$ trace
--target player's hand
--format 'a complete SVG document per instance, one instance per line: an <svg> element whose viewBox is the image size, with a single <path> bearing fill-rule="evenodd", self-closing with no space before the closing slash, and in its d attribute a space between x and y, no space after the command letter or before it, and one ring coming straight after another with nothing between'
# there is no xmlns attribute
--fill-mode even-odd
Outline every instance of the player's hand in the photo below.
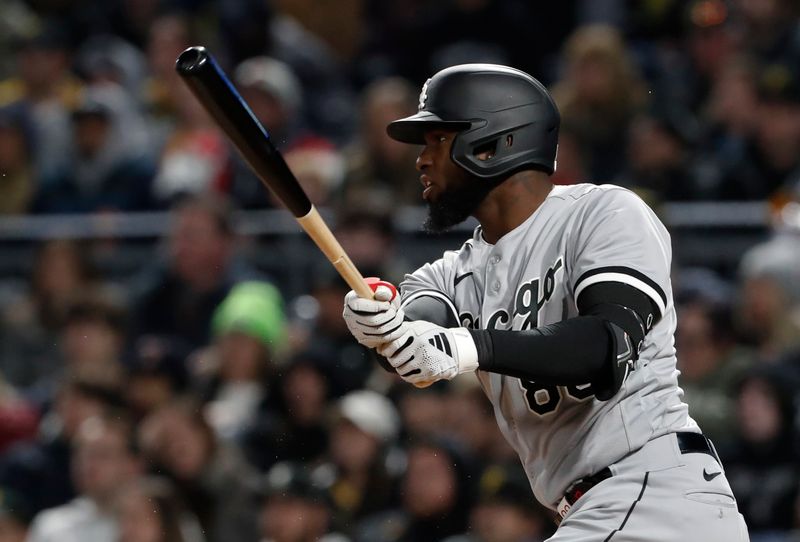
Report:
<svg viewBox="0 0 800 542"><path fill-rule="evenodd" d="M378 352L386 358L404 380L411 383L427 383L444 379L449 380L461 373L473 371L478 368L478 356L476 347L471 335L466 328L445 328L426 321L402 322L401 329L402 333L390 342L378 347Z"/></svg>
<svg viewBox="0 0 800 542"><path fill-rule="evenodd" d="M391 288L379 284L375 290L375 299L360 298L352 289L344 298L344 304L343 317L351 333L360 344L370 348L375 348L398 337L401 332L400 327L405 316L400 306L400 299Z"/></svg>

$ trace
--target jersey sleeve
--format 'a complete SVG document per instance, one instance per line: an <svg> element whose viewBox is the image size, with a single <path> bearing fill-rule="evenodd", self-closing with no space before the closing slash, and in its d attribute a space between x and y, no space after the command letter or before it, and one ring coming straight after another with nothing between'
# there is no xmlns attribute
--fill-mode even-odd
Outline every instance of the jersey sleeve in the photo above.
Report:
<svg viewBox="0 0 800 542"><path fill-rule="evenodd" d="M458 322L458 312L453 302L451 287L456 253L450 251L445 253L443 257L431 263L427 263L412 273L406 275L400 286L401 300L401 305L405 307L417 300L424 297L434 298L444 303Z"/></svg>
<svg viewBox="0 0 800 542"><path fill-rule="evenodd" d="M577 229L576 238L572 241L573 253L567 255L570 262L569 277L576 304L587 287L601 283L621 283L633 287L647 295L659 312L656 316L656 321L665 313L668 303L667 292L670 292L671 243L669 233L653 211L633 192L620 188L603 189L591 202Z"/></svg>

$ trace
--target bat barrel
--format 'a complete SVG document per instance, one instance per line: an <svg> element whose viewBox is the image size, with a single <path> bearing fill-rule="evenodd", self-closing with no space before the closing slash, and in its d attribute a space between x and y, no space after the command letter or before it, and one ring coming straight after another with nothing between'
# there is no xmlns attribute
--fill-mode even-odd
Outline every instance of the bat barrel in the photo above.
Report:
<svg viewBox="0 0 800 542"><path fill-rule="evenodd" d="M267 188L273 191L292 213L296 217L306 216L311 210L311 202L286 164L281 154L272 143L268 133L257 119L249 107L210 53L203 47L191 47L180 54L176 62L176 70L209 114L213 117Z"/></svg>
<svg viewBox="0 0 800 542"><path fill-rule="evenodd" d="M199 47L191 47L184 51L178 58L176 62L176 70L183 75L190 75L199 71L209 60L210 56L206 49L198 46Z"/></svg>

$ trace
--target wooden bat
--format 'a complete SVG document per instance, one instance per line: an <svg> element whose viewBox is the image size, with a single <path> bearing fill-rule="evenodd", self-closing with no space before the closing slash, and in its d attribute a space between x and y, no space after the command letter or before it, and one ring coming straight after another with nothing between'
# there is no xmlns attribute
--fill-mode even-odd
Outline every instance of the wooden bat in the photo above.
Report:
<svg viewBox="0 0 800 542"><path fill-rule="evenodd" d="M225 73L205 47L195 46L187 49L180 54L176 62L176 70L205 109L228 136L264 185L274 193L293 215L302 228L314 242L349 286L361 297L370 299L374 297L373 289L380 284L388 285L396 292L391 284L371 280L367 282L345 252L287 165L281 153L273 144L267 131L258 120ZM425 387L427 383L417 387Z"/></svg>
<svg viewBox="0 0 800 542"><path fill-rule="evenodd" d="M267 131L256 118L249 107L210 53L203 47L190 47L177 58L176 69L198 100L228 136L262 182L292 213L300 225L320 249L350 287L361 297L372 298L373 292L334 236L288 167L282 155L273 144Z"/></svg>

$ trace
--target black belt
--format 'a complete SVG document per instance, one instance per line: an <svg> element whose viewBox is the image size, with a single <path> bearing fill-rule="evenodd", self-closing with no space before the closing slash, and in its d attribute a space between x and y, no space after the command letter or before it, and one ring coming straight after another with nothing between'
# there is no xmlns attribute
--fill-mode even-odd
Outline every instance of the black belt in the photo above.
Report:
<svg viewBox="0 0 800 542"><path fill-rule="evenodd" d="M677 432L676 435L679 449L682 454L691 453L704 453L710 455L721 465L721 462L717 454L713 444L709 439L700 433L686 432ZM568 505L574 504L579 498L593 487L613 475L609 467L605 468L590 476L581 479L571 484L565 493L564 499Z"/></svg>

